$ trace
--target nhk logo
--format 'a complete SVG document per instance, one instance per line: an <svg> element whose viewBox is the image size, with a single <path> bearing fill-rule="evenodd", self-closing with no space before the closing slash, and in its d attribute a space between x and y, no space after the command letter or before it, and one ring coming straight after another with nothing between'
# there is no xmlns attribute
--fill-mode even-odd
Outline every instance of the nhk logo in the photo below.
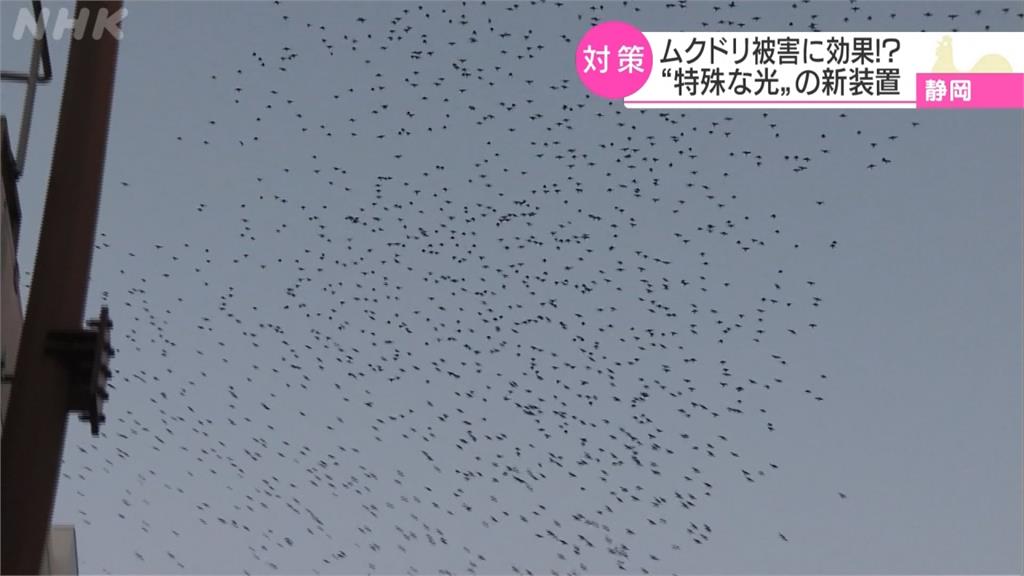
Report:
<svg viewBox="0 0 1024 576"><path fill-rule="evenodd" d="M51 9L43 7L40 15L41 29L37 29L36 14L29 8L25 7L19 11L13 32L13 39L20 40L27 34L38 40L45 31L54 40L61 40L67 31L72 31L72 37L77 40L84 39L89 32L90 10L89 6L82 6L76 16L70 8L63 7L56 11L56 17L51 20ZM126 16L126 9L123 7L111 14L105 7L96 10L91 32L93 40L98 40L105 33L111 34L120 41L123 35L120 24Z"/></svg>

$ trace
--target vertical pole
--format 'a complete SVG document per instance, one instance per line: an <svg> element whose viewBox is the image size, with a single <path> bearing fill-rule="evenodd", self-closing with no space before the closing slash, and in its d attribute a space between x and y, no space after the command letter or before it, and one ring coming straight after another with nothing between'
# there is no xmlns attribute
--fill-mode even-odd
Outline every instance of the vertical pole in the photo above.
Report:
<svg viewBox="0 0 1024 576"><path fill-rule="evenodd" d="M65 371L55 359L45 353L47 335L54 330L82 329L98 211L119 39L101 26L98 37L93 33L98 19L119 12L122 0L78 1L75 9L76 23L86 18L85 34L72 40L38 248L0 453L0 515L2 519L0 570L4 574L38 574L54 507L67 422L69 396Z"/></svg>
<svg viewBox="0 0 1024 576"><path fill-rule="evenodd" d="M18 178L24 172L24 168L27 149L28 137L31 126L32 113L34 108L38 76L38 70L42 44L45 37L45 29L42 14L39 14L36 19L36 27L30 61L30 68L31 72L27 80L27 84L16 153L16 169Z"/></svg>

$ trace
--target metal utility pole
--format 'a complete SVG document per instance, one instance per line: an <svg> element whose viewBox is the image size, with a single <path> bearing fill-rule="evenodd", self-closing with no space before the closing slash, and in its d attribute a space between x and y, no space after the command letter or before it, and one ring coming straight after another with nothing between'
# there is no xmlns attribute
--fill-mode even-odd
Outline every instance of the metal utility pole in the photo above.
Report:
<svg viewBox="0 0 1024 576"><path fill-rule="evenodd" d="M82 329L98 212L119 40L101 25L102 34L94 35L97 20L122 9L122 0L78 1L75 8L76 23L86 19L85 34L71 41L61 109L35 265L18 355L15 377L2 438L0 481L2 522L0 570L4 574L39 574L56 496L69 409L72 400L67 367L46 350L51 333Z"/></svg>

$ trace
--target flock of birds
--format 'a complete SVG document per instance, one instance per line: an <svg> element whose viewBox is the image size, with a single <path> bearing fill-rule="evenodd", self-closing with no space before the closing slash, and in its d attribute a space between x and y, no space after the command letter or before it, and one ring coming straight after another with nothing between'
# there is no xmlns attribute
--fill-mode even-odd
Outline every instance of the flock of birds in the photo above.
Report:
<svg viewBox="0 0 1024 576"><path fill-rule="evenodd" d="M803 231L805 221L840 218L815 166L840 156L878 174L895 162L916 124L905 116L885 133L863 133L852 112L826 111L813 140L790 138L793 113L766 111L634 111L586 95L567 62L585 28L608 18L712 29L850 29L922 14L916 2L889 11L866 2L814 4L698 3L290 4L232 6L233 10L277 22L279 37L257 36L229 70L193 69L207 108L202 129L150 136L216 159L217 174L187 171L182 185L206 188L171 233L101 221L97 259L94 289L112 309L118 355L103 437L75 440L67 450L61 498L81 530L124 531L121 547L138 561L133 570L209 571L220 562L235 572L580 573L662 573L686 570L686 555L716 537L706 510L711 502L785 474L785 463L772 458L778 414L827 406L831 379L802 356L836 287L815 276L815 262L842 255L841 239ZM991 18L1020 22L1021 12L985 4L960 14L924 13L941 27L953 20L980 29ZM124 180L106 195L146 195L153 182ZM772 546L800 545L781 523L767 538ZM300 14L343 14L343 26ZM844 487L831 486L828 494L848 502Z"/></svg>

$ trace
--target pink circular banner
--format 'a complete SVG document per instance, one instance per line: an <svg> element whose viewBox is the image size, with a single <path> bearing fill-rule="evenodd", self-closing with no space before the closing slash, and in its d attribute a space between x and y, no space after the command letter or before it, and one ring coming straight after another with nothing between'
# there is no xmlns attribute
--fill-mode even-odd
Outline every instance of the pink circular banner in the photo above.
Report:
<svg viewBox="0 0 1024 576"><path fill-rule="evenodd" d="M611 21L602 23L592 28L583 36L576 49L575 60L577 74L585 86L596 95L610 99L622 99L634 93L642 87L650 75L653 63L650 44L641 31L624 22Z"/></svg>

